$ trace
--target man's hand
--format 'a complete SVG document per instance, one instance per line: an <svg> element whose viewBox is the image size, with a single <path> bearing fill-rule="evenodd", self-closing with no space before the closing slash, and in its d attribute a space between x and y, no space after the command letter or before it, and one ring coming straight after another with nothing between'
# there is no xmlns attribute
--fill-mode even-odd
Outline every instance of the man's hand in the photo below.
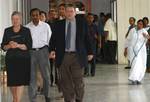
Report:
<svg viewBox="0 0 150 102"><path fill-rule="evenodd" d="M55 51L51 51L49 57L51 59L55 59L56 55L55 56Z"/></svg>
<svg viewBox="0 0 150 102"><path fill-rule="evenodd" d="M88 61L91 61L92 60L94 56L92 55L88 55Z"/></svg>

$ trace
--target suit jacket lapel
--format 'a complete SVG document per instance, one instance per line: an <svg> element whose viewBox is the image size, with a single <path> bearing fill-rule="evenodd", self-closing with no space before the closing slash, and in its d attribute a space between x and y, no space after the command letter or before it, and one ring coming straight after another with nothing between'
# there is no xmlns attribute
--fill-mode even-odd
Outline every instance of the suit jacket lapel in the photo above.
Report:
<svg viewBox="0 0 150 102"><path fill-rule="evenodd" d="M80 27L80 23L77 19L76 17L76 42L79 36Z"/></svg>
<svg viewBox="0 0 150 102"><path fill-rule="evenodd" d="M66 32L66 20L63 20L63 36L65 41L65 37L66 35L65 36ZM60 33L61 33L61 32L60 31Z"/></svg>

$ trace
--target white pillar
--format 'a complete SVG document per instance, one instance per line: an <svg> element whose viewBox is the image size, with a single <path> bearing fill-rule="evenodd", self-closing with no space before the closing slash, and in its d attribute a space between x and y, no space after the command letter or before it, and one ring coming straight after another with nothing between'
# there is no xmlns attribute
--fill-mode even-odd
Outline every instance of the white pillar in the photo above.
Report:
<svg viewBox="0 0 150 102"><path fill-rule="evenodd" d="M0 19L0 43L1 43L4 31L5 28L9 26L11 26L11 15L13 11L17 10L18 12L18 10L21 11L22 11L22 6L21 8L22 4L22 0L0 0L0 16L1 14Z"/></svg>

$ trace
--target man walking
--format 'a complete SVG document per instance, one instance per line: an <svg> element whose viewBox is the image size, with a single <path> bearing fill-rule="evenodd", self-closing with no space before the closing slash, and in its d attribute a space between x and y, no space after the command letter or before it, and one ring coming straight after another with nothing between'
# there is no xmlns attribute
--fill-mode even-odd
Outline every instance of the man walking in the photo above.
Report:
<svg viewBox="0 0 150 102"><path fill-rule="evenodd" d="M89 36L88 35L88 27L85 20L80 17L80 18L75 17L76 13L75 8L73 4L67 4L65 9L66 15L66 19L56 22L55 26L54 27L54 31L51 38L50 45L50 51L51 49L50 57L54 59L56 55L56 65L59 71L59 79L61 83L61 87L64 97L65 102L83 102L84 90L84 85L83 78L84 68L86 64L87 66L87 54L89 60L92 60L93 56L90 40Z"/></svg>
<svg viewBox="0 0 150 102"><path fill-rule="evenodd" d="M31 75L29 91L29 97L31 102L36 102L36 97L37 87L36 83L37 71L37 67L40 68L41 74L43 78L44 83L43 90L43 94L44 92L46 102L50 102L49 90L50 86L50 81L49 66L50 68L49 59L49 53L48 48L49 42L51 35L51 31L50 27L47 23L40 21L40 10L37 8L35 8L31 10L30 13L32 21L26 26L30 29L33 41L32 49L31 54Z"/></svg>

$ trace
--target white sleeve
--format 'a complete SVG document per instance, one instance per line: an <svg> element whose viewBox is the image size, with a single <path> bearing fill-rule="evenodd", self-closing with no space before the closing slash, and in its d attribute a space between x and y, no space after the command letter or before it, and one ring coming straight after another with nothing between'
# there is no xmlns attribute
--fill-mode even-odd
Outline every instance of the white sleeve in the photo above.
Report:
<svg viewBox="0 0 150 102"><path fill-rule="evenodd" d="M128 35L126 39L125 40L125 48L127 48L131 45L131 41L134 33L134 28L130 30Z"/></svg>
<svg viewBox="0 0 150 102"><path fill-rule="evenodd" d="M31 24L29 23L25 25L25 27L30 28L29 25Z"/></svg>
<svg viewBox="0 0 150 102"><path fill-rule="evenodd" d="M104 27L104 31L109 31L109 21L107 21Z"/></svg>
<svg viewBox="0 0 150 102"><path fill-rule="evenodd" d="M47 24L47 39L48 45L50 40L52 33L52 31L50 25Z"/></svg>
<svg viewBox="0 0 150 102"><path fill-rule="evenodd" d="M144 28L144 32L147 36L148 34L147 30L145 30Z"/></svg>

